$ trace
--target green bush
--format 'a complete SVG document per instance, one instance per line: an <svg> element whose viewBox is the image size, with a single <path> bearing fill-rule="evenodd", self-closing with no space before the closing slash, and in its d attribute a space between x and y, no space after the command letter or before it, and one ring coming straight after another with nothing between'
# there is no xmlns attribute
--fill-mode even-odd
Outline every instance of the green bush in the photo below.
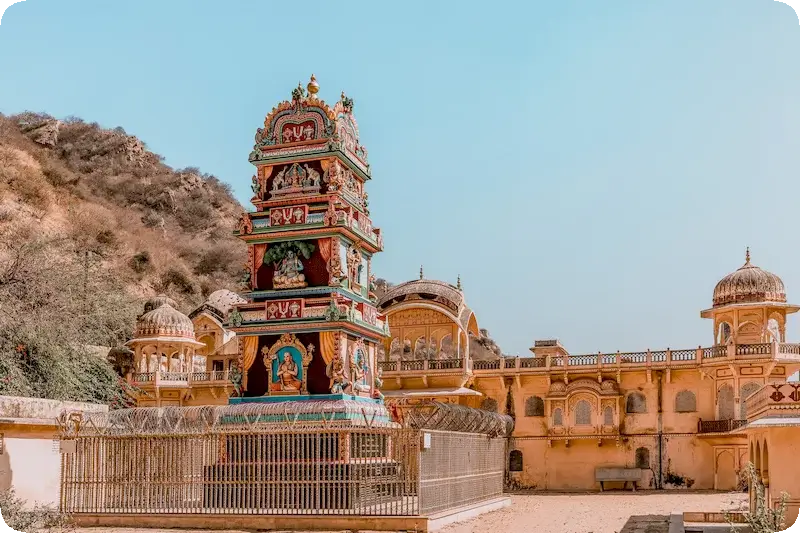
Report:
<svg viewBox="0 0 800 533"><path fill-rule="evenodd" d="M69 517L60 512L55 507L36 505L29 508L25 501L17 497L12 489L0 492L0 508L3 519L8 526L14 530L26 533L64 532L73 531L74 528Z"/></svg>

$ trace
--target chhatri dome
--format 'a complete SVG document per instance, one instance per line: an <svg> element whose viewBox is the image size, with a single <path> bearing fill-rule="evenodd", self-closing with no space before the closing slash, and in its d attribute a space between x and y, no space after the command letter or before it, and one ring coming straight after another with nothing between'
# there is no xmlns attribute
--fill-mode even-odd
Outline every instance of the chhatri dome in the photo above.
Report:
<svg viewBox="0 0 800 533"><path fill-rule="evenodd" d="M137 323L135 338L138 339L146 337L182 337L194 340L195 334L193 324L189 317L174 308L168 303L164 303L157 308L147 312L140 317Z"/></svg>
<svg viewBox="0 0 800 533"><path fill-rule="evenodd" d="M786 302L785 288L782 280L776 275L751 264L749 248L746 253L746 263L737 270L729 274L717 283L713 295L713 306L716 307L733 304L771 302L782 303Z"/></svg>
<svg viewBox="0 0 800 533"><path fill-rule="evenodd" d="M163 304L167 304L176 309L178 306L176 302L171 298L164 294L160 294L146 301L144 305L144 314L154 310L158 308Z"/></svg>
<svg viewBox="0 0 800 533"><path fill-rule="evenodd" d="M384 310L393 305L412 299L434 300L444 304L457 314L461 311L464 304L464 294L461 289L460 278L457 286L439 280L425 279L422 268L420 268L420 279L406 282L393 287L386 292L378 303L379 309Z"/></svg>

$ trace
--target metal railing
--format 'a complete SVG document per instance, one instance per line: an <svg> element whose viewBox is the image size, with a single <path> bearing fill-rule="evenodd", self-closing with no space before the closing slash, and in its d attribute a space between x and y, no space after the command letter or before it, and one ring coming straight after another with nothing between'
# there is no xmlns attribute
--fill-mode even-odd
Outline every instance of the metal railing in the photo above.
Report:
<svg viewBox="0 0 800 533"><path fill-rule="evenodd" d="M724 433L733 431L747 424L746 420L729 419L731 420L712 420L710 421L698 420L698 433Z"/></svg>
<svg viewBox="0 0 800 533"><path fill-rule="evenodd" d="M75 436L75 452L62 455L61 510L72 515L99 514L180 515L184 514L415 516L451 509L501 496L502 492L506 439L479 434L397 427L277 429L255 425L252 430L228 432L223 428L201 433L181 433L177 426L173 434L90 434Z"/></svg>
<svg viewBox="0 0 800 533"><path fill-rule="evenodd" d="M502 496L503 490L506 450L506 440L497 438L490 439L483 435L468 434L437 431L430 431L430 448L423 450L420 456L419 473L419 511L423 516L472 504Z"/></svg>

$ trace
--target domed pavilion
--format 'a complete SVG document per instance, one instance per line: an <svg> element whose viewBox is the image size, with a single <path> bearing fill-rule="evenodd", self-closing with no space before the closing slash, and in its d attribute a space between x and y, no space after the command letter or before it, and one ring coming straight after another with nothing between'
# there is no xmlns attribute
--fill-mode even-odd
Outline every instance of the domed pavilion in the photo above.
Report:
<svg viewBox="0 0 800 533"><path fill-rule="evenodd" d="M480 336L476 315L466 304L460 280L454 285L446 282L424 278L424 273L421 268L419 279L406 282L390 288L378 302L379 311L386 314L389 321L391 336L386 342L387 360L402 359L469 359L469 335Z"/></svg>
<svg viewBox="0 0 800 533"><path fill-rule="evenodd" d="M380 368L395 377L384 381L384 393L388 400L423 398L435 398L440 401L458 403L459 396L481 396L479 392L465 387L469 379L471 365L469 349L469 336L480 336L476 315L466 304L465 296L459 279L455 285L443 281L426 279L421 267L419 279L406 282L389 289L378 301L378 311L386 315L391 335L384 340L384 358L379 363Z"/></svg>
<svg viewBox="0 0 800 533"><path fill-rule="evenodd" d="M226 402L234 387L225 371L216 372L209 368L208 356L203 352L209 346L195 338L195 325L190 317L179 311L174 300L165 295L159 295L145 302L144 312L137 320L134 338L125 344L134 352L134 369L133 382L141 390L136 402L140 406L162 406L201 405ZM219 299L214 301L217 306L224 307L220 302L226 299L219 294Z"/></svg>
<svg viewBox="0 0 800 533"><path fill-rule="evenodd" d="M786 315L797 312L800 307L788 304L784 284L780 277L751 263L749 247L746 252L745 263L738 269L722 278L716 285L713 292L712 307L701 312L701 317L712 319L714 324L715 344L751 344L777 342L785 342Z"/></svg>

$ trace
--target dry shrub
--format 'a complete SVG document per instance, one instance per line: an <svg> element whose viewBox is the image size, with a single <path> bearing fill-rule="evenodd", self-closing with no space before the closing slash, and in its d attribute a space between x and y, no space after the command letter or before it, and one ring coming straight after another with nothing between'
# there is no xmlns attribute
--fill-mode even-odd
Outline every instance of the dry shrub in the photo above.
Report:
<svg viewBox="0 0 800 533"><path fill-rule="evenodd" d="M52 195L50 186L42 173L41 166L32 156L21 150L5 146L0 146L0 182L5 184L19 195L21 199L39 209L44 209L50 204Z"/></svg>

